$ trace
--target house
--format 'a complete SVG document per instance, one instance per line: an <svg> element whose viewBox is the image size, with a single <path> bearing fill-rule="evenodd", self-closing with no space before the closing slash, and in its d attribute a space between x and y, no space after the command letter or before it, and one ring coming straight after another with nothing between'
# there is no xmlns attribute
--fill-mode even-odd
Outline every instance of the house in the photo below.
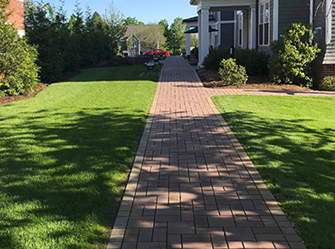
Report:
<svg viewBox="0 0 335 249"><path fill-rule="evenodd" d="M127 30L124 36L119 43L119 46L121 46L121 53L131 55L139 55L152 50L156 48L159 48L162 43L161 39L164 38L163 32L164 32L163 28L157 24L150 25L128 25ZM130 49L129 44L130 40L131 38L131 43L133 44Z"/></svg>
<svg viewBox="0 0 335 249"><path fill-rule="evenodd" d="M130 34L130 35L123 38L118 42L118 46L120 47L120 53L124 56L129 56L140 55L141 53L141 44L140 40L136 35L132 34Z"/></svg>
<svg viewBox="0 0 335 249"><path fill-rule="evenodd" d="M209 46L214 48L220 50L233 46L233 47L237 47L237 35L236 31L237 25L237 11L216 11L214 12L210 12L209 17L209 28L210 26L209 33L210 31L209 37L210 41ZM187 31L191 31L193 27L198 27L198 16L182 20L186 25L186 55L190 55L189 47L190 35Z"/></svg>
<svg viewBox="0 0 335 249"><path fill-rule="evenodd" d="M280 39L280 35L284 33L284 27L296 22L314 24L315 30L315 40L319 45L322 51L316 62L317 73L319 78L329 75L335 75L335 36L332 27L335 23L332 17L335 13L335 4L330 0L190 0L190 4L198 6L199 45L199 64L201 65L205 57L209 52L210 43L208 27L209 25L209 15L215 12L221 12L234 11L235 15L235 42L235 47L242 48L262 50L266 52L270 52L270 42Z"/></svg>
<svg viewBox="0 0 335 249"><path fill-rule="evenodd" d="M22 37L23 37L25 33L24 28L24 13L23 0L10 0L9 4L7 9L11 14L8 19L8 23L11 23L18 31L19 36Z"/></svg>

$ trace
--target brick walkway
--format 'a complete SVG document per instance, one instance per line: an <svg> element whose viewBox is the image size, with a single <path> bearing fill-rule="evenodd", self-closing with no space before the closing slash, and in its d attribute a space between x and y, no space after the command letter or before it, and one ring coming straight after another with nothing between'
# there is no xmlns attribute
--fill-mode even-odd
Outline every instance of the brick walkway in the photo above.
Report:
<svg viewBox="0 0 335 249"><path fill-rule="evenodd" d="M113 231L107 248L135 248L139 249L160 248L215 248L276 249L283 248L305 248L289 222L282 212L253 165L221 116L209 100L210 96L221 94L250 94L267 95L271 94L292 95L307 95L302 93L265 91L206 89L201 86L195 73L185 60L179 57L170 57L165 62L160 81L158 92L141 142ZM335 96L328 93L307 93L310 95Z"/></svg>

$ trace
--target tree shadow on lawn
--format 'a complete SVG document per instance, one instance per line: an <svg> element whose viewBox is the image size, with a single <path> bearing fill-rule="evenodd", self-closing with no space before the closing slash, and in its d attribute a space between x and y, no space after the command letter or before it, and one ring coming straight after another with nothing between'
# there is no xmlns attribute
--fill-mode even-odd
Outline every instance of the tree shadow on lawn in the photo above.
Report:
<svg viewBox="0 0 335 249"><path fill-rule="evenodd" d="M105 227L111 227L117 212L122 188L126 180L145 124L146 114L140 111L134 111L131 115L120 109L85 109L76 113L69 113L49 110L38 111L28 118L24 113L19 114L20 122L9 123L14 117L8 118L0 124L0 196L2 200L0 215L0 248L50 248L54 246L62 248L91 248L100 245L105 245L110 231Z"/></svg>
<svg viewBox="0 0 335 249"><path fill-rule="evenodd" d="M252 113L244 112L228 112L222 114L224 118L254 163L262 176L270 186L272 192L281 203L281 207L293 220L297 225L304 240L309 244L310 248L332 248L335 243L335 167L335 129L328 128L324 129L314 129L305 124L316 120L302 119L287 120L283 119L277 120L262 118Z"/></svg>

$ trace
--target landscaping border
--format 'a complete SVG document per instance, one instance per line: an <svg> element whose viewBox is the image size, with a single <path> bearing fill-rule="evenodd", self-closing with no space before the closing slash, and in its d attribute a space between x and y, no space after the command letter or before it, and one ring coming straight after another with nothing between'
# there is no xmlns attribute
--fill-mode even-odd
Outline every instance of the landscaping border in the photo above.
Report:
<svg viewBox="0 0 335 249"><path fill-rule="evenodd" d="M140 172L142 165L144 157L145 150L149 136L156 107L158 98L159 96L161 79L163 70L162 68L157 86L153 102L149 111L148 116L146 123L139 145L133 164L126 188L125 188L119 210L114 223L111 235L108 242L106 249L121 249L122 243L125 233L125 231L130 214L131 209L135 194Z"/></svg>

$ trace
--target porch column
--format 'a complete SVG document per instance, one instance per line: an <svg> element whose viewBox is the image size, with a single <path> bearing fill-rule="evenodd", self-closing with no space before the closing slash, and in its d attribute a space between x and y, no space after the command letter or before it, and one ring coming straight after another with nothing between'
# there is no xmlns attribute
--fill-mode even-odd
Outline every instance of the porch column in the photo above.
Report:
<svg viewBox="0 0 335 249"><path fill-rule="evenodd" d="M204 59L208 54L209 52L209 48L210 44L209 39L209 7L201 7L200 11L200 16L198 25L199 29L199 42L200 40L199 49L199 65L201 66Z"/></svg>
<svg viewBox="0 0 335 249"><path fill-rule="evenodd" d="M249 14L250 12L249 18L250 16L249 35L249 44L248 48L251 49L256 49L256 5L251 5L250 7Z"/></svg>
<svg viewBox="0 0 335 249"><path fill-rule="evenodd" d="M190 34L187 33L186 36L186 55L190 55ZM188 24L186 27L186 31L188 31L190 28Z"/></svg>
<svg viewBox="0 0 335 249"><path fill-rule="evenodd" d="M242 41L242 47L243 49L247 49L248 47L248 32L249 26L248 27L249 23L248 21L249 19L248 12L247 10L243 10L243 21L242 19L243 23L242 34L243 32L242 36L243 40Z"/></svg>

